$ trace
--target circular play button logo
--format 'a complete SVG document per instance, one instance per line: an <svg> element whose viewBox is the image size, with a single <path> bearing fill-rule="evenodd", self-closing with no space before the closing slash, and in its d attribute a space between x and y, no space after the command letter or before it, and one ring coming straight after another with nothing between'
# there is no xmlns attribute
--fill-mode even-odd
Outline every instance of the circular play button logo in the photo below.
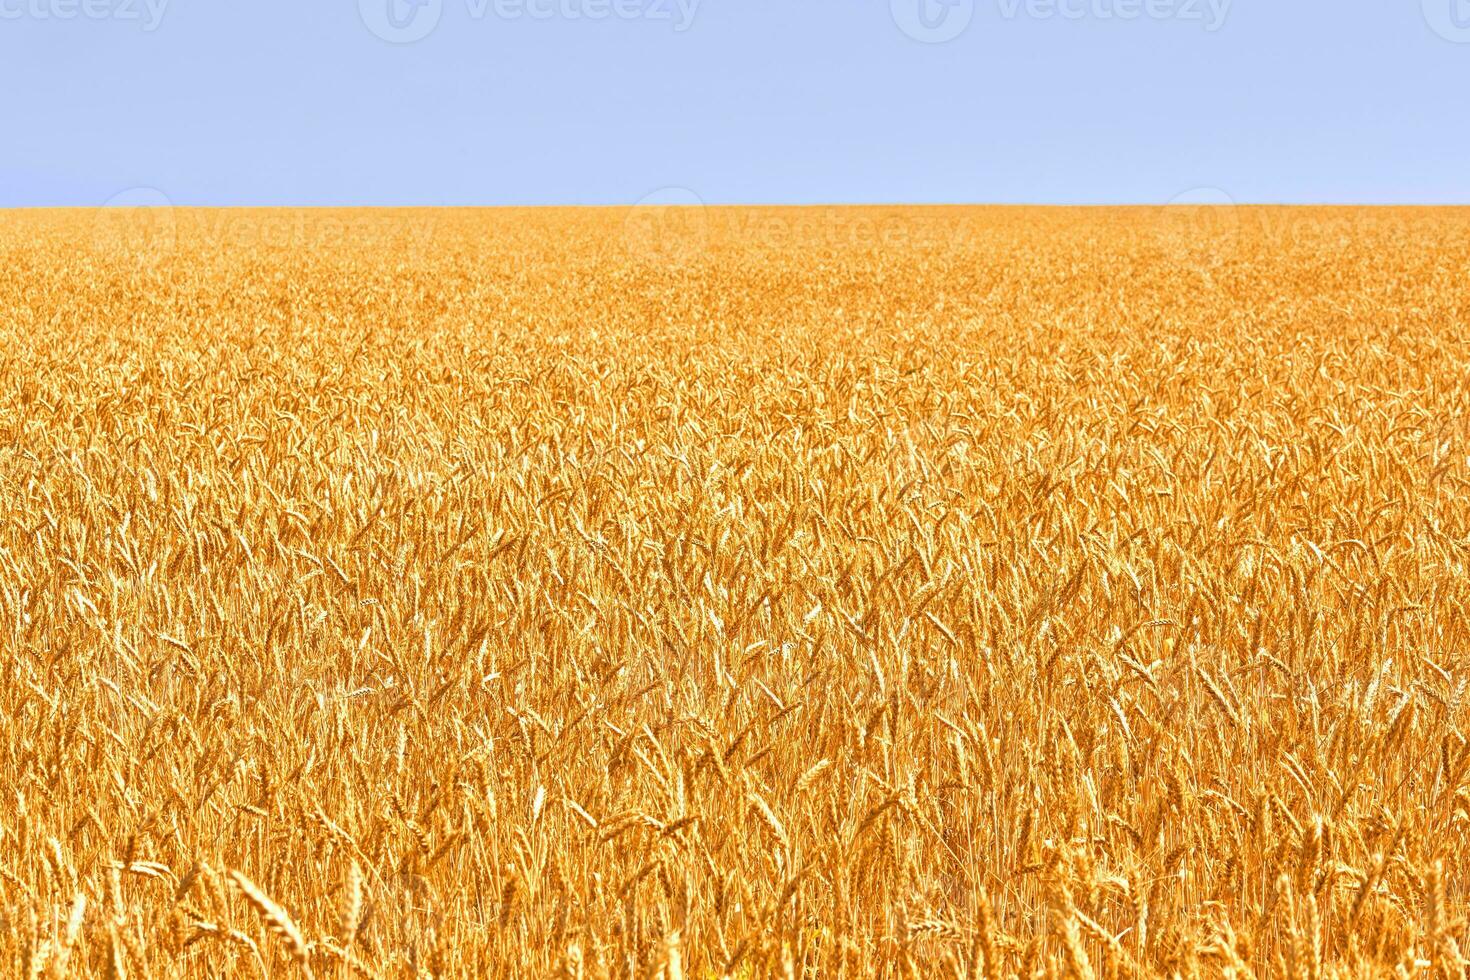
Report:
<svg viewBox="0 0 1470 980"><path fill-rule="evenodd" d="M364 24L376 36L391 43L404 44L418 41L429 35L437 26L441 17L443 0L358 0L359 11Z"/></svg>
<svg viewBox="0 0 1470 980"><path fill-rule="evenodd" d="M924 43L941 43L954 39L964 32L971 22L974 14L974 0L890 0L891 13L896 24L907 36Z"/></svg>

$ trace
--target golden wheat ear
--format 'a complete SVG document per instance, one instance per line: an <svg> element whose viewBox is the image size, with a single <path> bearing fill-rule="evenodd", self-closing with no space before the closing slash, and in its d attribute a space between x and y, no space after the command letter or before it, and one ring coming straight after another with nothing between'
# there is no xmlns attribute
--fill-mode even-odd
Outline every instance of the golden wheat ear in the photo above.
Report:
<svg viewBox="0 0 1470 980"><path fill-rule="evenodd" d="M232 870L228 873L231 881L245 898L247 902L266 923L269 930L284 940L293 959L300 964L308 976L312 976L310 965L310 948L300 930L287 912L241 872Z"/></svg>
<svg viewBox="0 0 1470 980"><path fill-rule="evenodd" d="M339 912L339 938L344 947L350 946L356 936L362 921L363 901L363 886L361 868L355 860L349 865Z"/></svg>

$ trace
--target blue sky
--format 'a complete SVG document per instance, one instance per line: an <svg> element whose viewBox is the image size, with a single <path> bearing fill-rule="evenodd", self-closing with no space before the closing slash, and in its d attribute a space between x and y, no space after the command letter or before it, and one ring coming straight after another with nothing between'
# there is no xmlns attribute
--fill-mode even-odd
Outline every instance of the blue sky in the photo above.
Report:
<svg viewBox="0 0 1470 980"><path fill-rule="evenodd" d="M1470 202L1470 0L342 0L0 0L0 206L88 205L155 194L178 205L619 204L689 195L709 203L941 202L1162 203L1177 198L1272 202Z"/></svg>

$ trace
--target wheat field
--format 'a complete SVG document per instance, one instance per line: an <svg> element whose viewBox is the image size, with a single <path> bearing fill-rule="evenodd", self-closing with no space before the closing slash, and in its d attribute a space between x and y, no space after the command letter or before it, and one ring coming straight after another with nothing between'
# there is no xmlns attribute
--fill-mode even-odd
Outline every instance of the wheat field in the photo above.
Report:
<svg viewBox="0 0 1470 980"><path fill-rule="evenodd" d="M0 212L0 728L0 972L15 977L1138 977L1464 977L1467 962L1470 619L1470 211L1447 209L628 209Z"/></svg>

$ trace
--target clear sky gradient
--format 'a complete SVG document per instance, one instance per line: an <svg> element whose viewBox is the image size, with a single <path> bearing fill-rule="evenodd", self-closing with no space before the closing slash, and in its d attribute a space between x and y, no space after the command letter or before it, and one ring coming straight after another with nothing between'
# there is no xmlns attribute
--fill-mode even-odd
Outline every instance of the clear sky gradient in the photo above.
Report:
<svg viewBox="0 0 1470 980"><path fill-rule="evenodd" d="M709 203L944 202L1155 203L1223 194L1238 202L1470 203L1470 0L250 0L0 0L0 206L95 205L151 187L176 205L628 204L681 187Z"/></svg>

